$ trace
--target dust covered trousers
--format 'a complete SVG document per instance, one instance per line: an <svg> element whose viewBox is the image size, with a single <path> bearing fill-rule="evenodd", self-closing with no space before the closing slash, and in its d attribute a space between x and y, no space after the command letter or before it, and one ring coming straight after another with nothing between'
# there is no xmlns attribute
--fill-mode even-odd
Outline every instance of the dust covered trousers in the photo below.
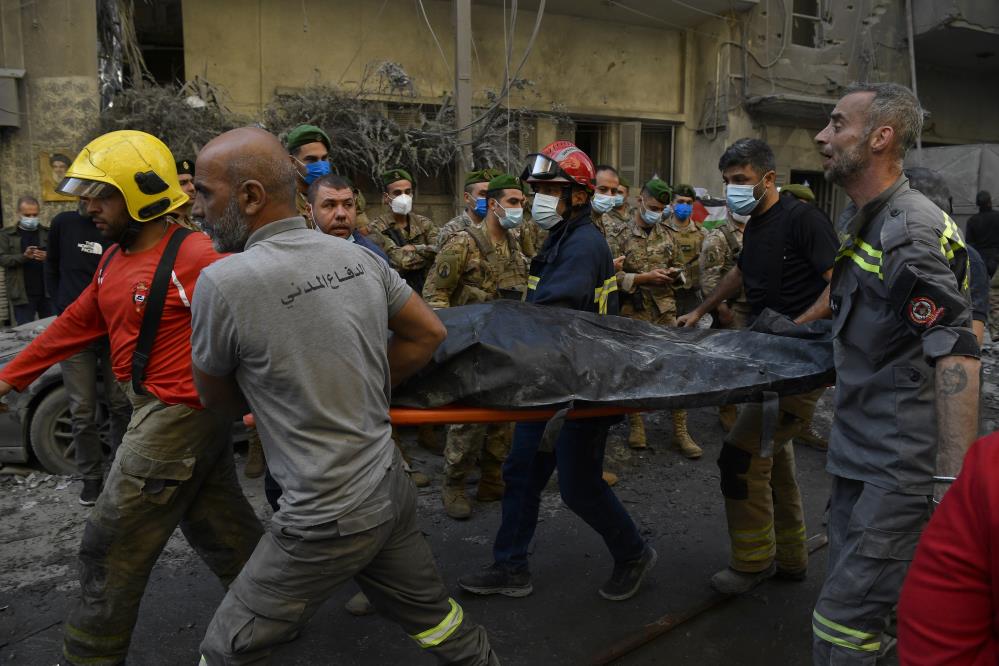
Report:
<svg viewBox="0 0 999 666"><path fill-rule="evenodd" d="M168 405L151 396L136 396L129 384L121 383L133 404L133 415L102 492L87 521L80 549L81 598L65 623L64 654L69 664L124 664L140 603L151 569L178 524L186 538L222 583L227 587L243 567L262 534L260 523L242 492L236 476L229 436L231 425L210 412L183 405Z"/></svg>
<svg viewBox="0 0 999 666"><path fill-rule="evenodd" d="M940 358L954 355L978 356L978 349L971 330L967 253L955 222L921 194L910 189L904 176L859 211L850 205L836 227L842 241L830 286L837 379L834 418L829 444L827 470L834 475L829 520L830 549L826 579L813 612L813 657L816 664L874 664L881 646L881 637L929 513L938 442L933 364Z"/></svg>
<svg viewBox="0 0 999 666"><path fill-rule="evenodd" d="M292 640L336 588L352 577L381 614L399 624L419 646L434 654L441 663L475 666L500 664L489 645L485 630L465 617L462 608L451 597L439 576L429 547L416 522L416 489L405 473L397 451L394 462L370 496L355 509L332 523L302 528L274 525L264 537L216 612L202 645L202 663L213 666L267 663L272 646Z"/></svg>

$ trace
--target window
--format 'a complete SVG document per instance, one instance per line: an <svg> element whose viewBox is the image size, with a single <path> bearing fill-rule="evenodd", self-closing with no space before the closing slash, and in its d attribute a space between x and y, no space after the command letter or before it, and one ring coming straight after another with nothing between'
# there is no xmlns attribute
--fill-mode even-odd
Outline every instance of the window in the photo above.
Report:
<svg viewBox="0 0 999 666"><path fill-rule="evenodd" d="M139 47L147 67L158 84L169 84L185 81L183 33L181 0L160 0L156 3L140 2L134 4L134 24Z"/></svg>
<svg viewBox="0 0 999 666"><path fill-rule="evenodd" d="M821 43L821 11L820 0L791 0L793 9L791 18L792 22L791 40L793 44L816 49Z"/></svg>
<svg viewBox="0 0 999 666"><path fill-rule="evenodd" d="M639 180L643 183L656 176L672 184L673 154L673 127L669 125L655 125L642 123Z"/></svg>

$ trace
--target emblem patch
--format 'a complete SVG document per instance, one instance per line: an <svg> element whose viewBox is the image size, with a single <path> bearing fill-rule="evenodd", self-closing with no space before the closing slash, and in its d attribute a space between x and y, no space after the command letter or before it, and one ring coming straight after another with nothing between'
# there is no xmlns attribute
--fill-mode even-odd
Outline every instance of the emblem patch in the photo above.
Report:
<svg viewBox="0 0 999 666"><path fill-rule="evenodd" d="M911 299L907 310L909 319L916 325L927 328L935 324L938 319L944 314L945 308L938 307L934 301L926 297L921 296Z"/></svg>
<svg viewBox="0 0 999 666"><path fill-rule="evenodd" d="M441 263L438 268L438 275L442 278L447 279L450 273L450 266L446 263Z"/></svg>
<svg viewBox="0 0 999 666"><path fill-rule="evenodd" d="M149 294L149 285L142 281L140 281L133 286L133 301L136 312L142 312Z"/></svg>

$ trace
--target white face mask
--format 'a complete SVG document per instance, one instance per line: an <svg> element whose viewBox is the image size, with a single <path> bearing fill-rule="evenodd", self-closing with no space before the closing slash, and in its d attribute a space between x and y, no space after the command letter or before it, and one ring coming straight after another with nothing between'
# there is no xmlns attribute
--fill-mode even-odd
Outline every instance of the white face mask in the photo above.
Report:
<svg viewBox="0 0 999 666"><path fill-rule="evenodd" d="M24 216L20 218L19 223L20 227L26 230L34 230L38 228L39 224L39 217L30 217Z"/></svg>
<svg viewBox="0 0 999 666"><path fill-rule="evenodd" d="M750 220L750 215L743 215L736 213L732 212L730 214L732 218L736 223L741 224L745 224Z"/></svg>
<svg viewBox="0 0 999 666"><path fill-rule="evenodd" d="M532 217L539 227L546 230L550 229L562 221L562 217L557 213L557 209L560 198L555 196L536 193L534 196L534 201L532 205Z"/></svg>
<svg viewBox="0 0 999 666"><path fill-rule="evenodd" d="M505 229L513 229L519 227L523 221L523 208L506 208L501 206L497 206L497 218L501 225ZM498 215L501 210L503 215Z"/></svg>
<svg viewBox="0 0 999 666"><path fill-rule="evenodd" d="M413 200L412 196L407 194L400 194L390 201L390 205L392 212L398 214L403 215L407 215L411 212Z"/></svg>

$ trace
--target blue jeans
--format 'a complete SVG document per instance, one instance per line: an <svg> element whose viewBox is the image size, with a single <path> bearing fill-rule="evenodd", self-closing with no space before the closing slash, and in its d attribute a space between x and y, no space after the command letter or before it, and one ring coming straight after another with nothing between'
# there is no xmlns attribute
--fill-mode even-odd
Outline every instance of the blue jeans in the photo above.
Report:
<svg viewBox="0 0 999 666"><path fill-rule="evenodd" d="M503 467L503 478L506 486L502 502L502 520L494 545L494 559L497 565L514 572L528 570L528 548L537 526L541 492L557 467L561 497L566 505L595 530L604 540L616 563L623 563L641 557L645 544L629 514L602 478L602 468L609 423L605 418L565 422L556 442L554 453L539 452L538 448L545 428L545 423L516 423L511 451Z"/></svg>

